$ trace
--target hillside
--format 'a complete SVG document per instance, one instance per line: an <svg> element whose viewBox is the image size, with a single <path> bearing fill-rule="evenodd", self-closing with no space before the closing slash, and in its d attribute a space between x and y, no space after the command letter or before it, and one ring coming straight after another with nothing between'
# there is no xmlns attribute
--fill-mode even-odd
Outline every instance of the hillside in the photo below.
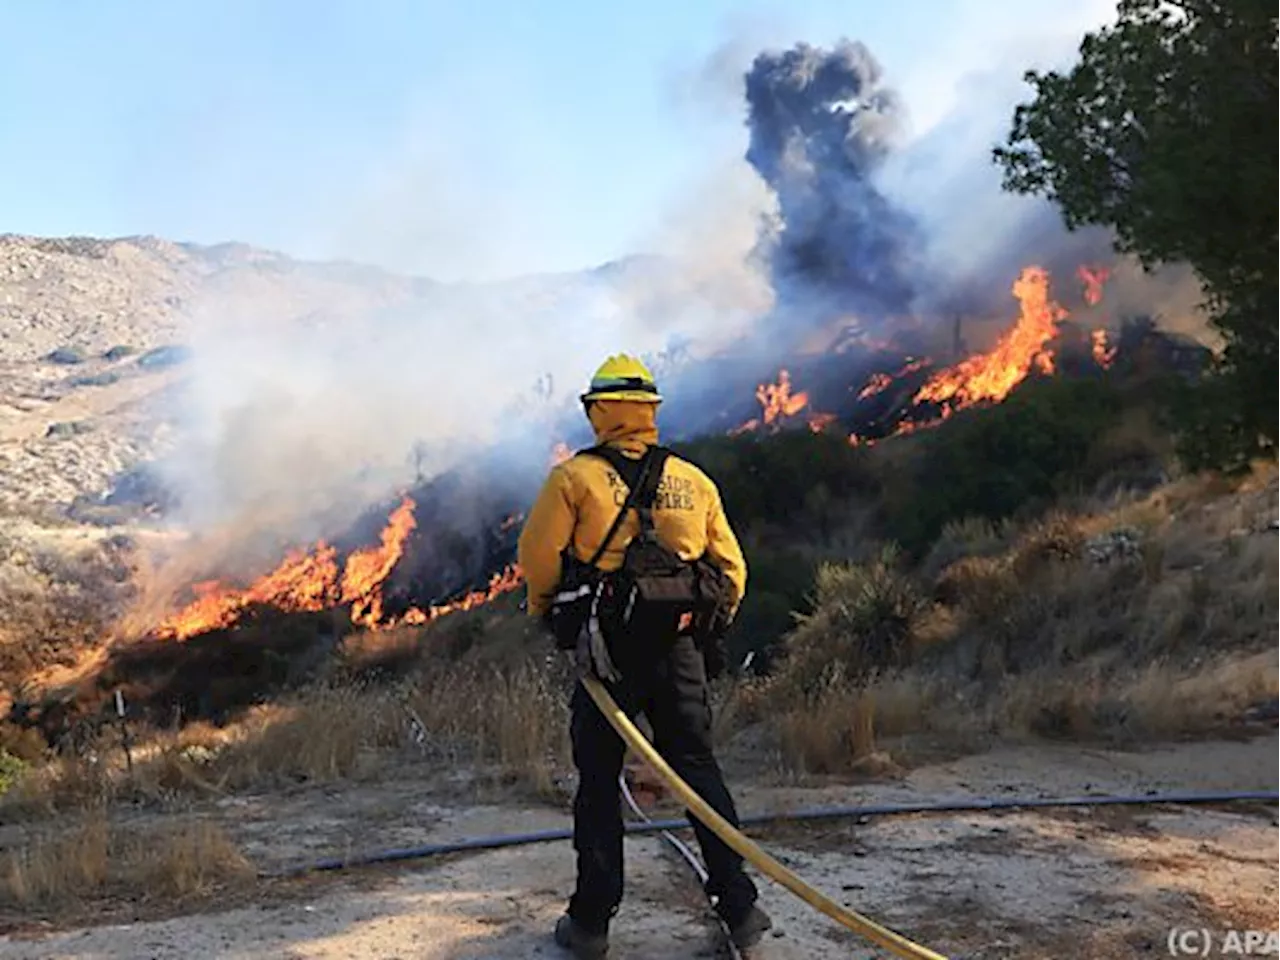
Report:
<svg viewBox="0 0 1280 960"><path fill-rule="evenodd" d="M291 342L303 342L310 330L376 331L384 317L483 316L517 312L533 324L593 289L629 298L640 311L675 280L666 264L653 258L633 258L584 273L523 278L486 285L447 285L350 263L311 263L237 243L202 246L149 237L52 239L0 234L0 508L9 511L60 510L82 495L102 494L120 474L173 448L178 385L192 337L231 342L270 326Z"/></svg>
<svg viewBox="0 0 1280 960"><path fill-rule="evenodd" d="M275 868L359 843L363 848L560 823L572 788L563 692L569 678L519 609L519 573L505 566L531 481L545 472L550 434L476 460L410 484L399 502L378 486L335 540L247 555L237 547L257 531L228 525L210 547L189 547L133 469L171 449L192 336L231 344L262 317L303 331L322 323L374 337L380 318L480 296L492 311L517 301L535 317L581 294L583 277L530 278L493 291L456 290L343 265L301 264L243 247L194 248L153 241L7 241L13 308L31 335L5 339L4 513L0 520L0 810L13 825L0 838L0 956L33 957L67 937L129 953L142 936L166 957L205 936L255 949L272 936L239 918L165 917L241 904L275 921L308 895L344 916L356 893L345 880L271 878ZM1160 399L1171 380L1194 374L1200 354L1151 325L1059 306L1041 273L1023 271L1020 308L990 322L992 346L950 362L913 360L893 344L785 358L790 371L750 392L754 368L733 357L707 360L691 404L713 412L708 430L687 429L677 448L716 478L752 569L748 599L728 639L732 670L714 689L724 762L749 809L982 794L1264 788L1275 781L1277 525L1274 464L1233 479L1187 475L1177 463ZM1016 956L1061 956L1065 937L1090 943L1090 955L1124 957L1132 940L1190 914L1201 924L1258 924L1259 906L1234 888L1275 890L1253 849L1274 837L1274 823L1246 809L1112 816L1023 813L824 830L819 850L808 831L779 826L765 840L827 889L855 890L873 912L951 950L1000 941ZM428 956L528 956L557 905L543 880L564 870L563 852L503 852L426 870L416 879L359 877L362 916L384 916L391 894L432 906L426 935L392 924L371 932L354 916L298 936L333 936L334 949L384 950L421 935ZM708 937L696 900L644 840L636 873L635 935L673 910L672 951ZM882 867L924 846L989 890L1027 887L1028 843L1038 881L1023 901L965 900L965 926L948 921L956 899L928 870L905 874ZM1098 893L1098 875L1116 884L1168 882L1166 861L1209 872L1218 854L1233 856L1233 881L1188 885L1196 909ZM846 956L848 946L771 888L766 895L789 930L779 956ZM530 888L527 910L497 921L491 868ZM662 277L662 264L614 265L592 280L612 284ZM380 571L357 598L335 595L340 566ZM126 511L95 507L96 495L122 478ZM129 934L75 928L111 915L137 922ZM232 557L227 581L208 583L202 561ZM377 826L332 817L334 795ZM468 905L444 905L439 891L459 886L475 893ZM1087 882L1053 869L1066 856L1089 866ZM1196 740L1142 759L1128 751L1173 740ZM1061 936L1027 925L1048 909ZM1112 919L1101 930L1079 918L1101 909ZM174 902L139 899L139 890L173 892ZM242 317L205 308L245 303ZM338 405L360 389L343 381Z"/></svg>

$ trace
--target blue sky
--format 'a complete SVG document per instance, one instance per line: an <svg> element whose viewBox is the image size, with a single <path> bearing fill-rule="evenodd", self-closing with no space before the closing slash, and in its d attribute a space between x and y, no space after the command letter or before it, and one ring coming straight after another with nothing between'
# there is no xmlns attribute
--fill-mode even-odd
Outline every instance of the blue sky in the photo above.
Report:
<svg viewBox="0 0 1280 960"><path fill-rule="evenodd" d="M917 132L926 131L956 104L963 78L994 63L1016 75L1048 50L1073 49L1081 31L1109 17L1105 0L909 0L880 4L809 0L748 4L714 0L650 0L643 2L363 0L113 0L9 0L0 14L0 232L106 235L151 234L206 243L235 239L308 257L349 257L448 280L581 268L641 249L694 184L741 151L745 138L734 73L712 65L741 63L760 48L859 38L872 49L905 97Z"/></svg>

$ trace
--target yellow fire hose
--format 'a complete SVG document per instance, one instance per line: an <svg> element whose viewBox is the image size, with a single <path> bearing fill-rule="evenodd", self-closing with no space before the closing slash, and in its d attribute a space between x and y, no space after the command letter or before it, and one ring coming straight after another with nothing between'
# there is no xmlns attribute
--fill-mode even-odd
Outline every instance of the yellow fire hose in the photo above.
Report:
<svg viewBox="0 0 1280 960"><path fill-rule="evenodd" d="M730 824L681 779L621 709L599 680L592 676L583 676L582 683L604 716L628 745L647 762L681 800L690 812L730 847L763 873L815 908L846 928L900 957L910 960L948 960L945 956L927 948L835 902L793 873Z"/></svg>

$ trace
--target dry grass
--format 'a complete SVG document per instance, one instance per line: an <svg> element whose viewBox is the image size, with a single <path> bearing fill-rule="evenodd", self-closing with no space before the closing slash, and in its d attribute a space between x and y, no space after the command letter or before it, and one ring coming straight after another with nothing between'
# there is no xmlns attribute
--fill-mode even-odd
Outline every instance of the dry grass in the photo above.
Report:
<svg viewBox="0 0 1280 960"><path fill-rule="evenodd" d="M0 808L10 815L49 815L90 808L122 798L162 803L193 795L210 795L290 783L335 781L374 772L389 753L408 741L406 717L391 691L327 686L307 689L284 703L256 708L238 723L221 730L205 724L193 724L179 731L152 731L133 749L131 770L114 734L107 734L83 754L55 756L45 763L32 767L1 800Z"/></svg>
<svg viewBox="0 0 1280 960"><path fill-rule="evenodd" d="M1249 707L1275 699L1280 691L1280 661L1275 650L1244 657L1226 657L1197 668L1158 664L1116 675L1099 672L1074 671L1063 676L1046 672L1009 679L994 698L988 698L986 723L1005 733L1029 733L1056 738L1161 739L1210 734L1236 727Z"/></svg>
<svg viewBox="0 0 1280 960"><path fill-rule="evenodd" d="M408 701L427 734L427 749L452 760L467 760L492 763L540 796L555 796L554 775L569 759L567 696L567 679L546 666L526 662L513 668L473 665L422 675Z"/></svg>
<svg viewBox="0 0 1280 960"><path fill-rule="evenodd" d="M782 765L791 774L885 773L892 765L887 755L876 751L875 698L873 693L834 685L803 705L778 715L776 722Z"/></svg>
<svg viewBox="0 0 1280 960"><path fill-rule="evenodd" d="M220 795L300 783L322 783L375 777L412 754L487 769L491 775L542 797L555 796L555 774L568 762L566 680L545 665L527 661L514 667L433 662L389 685L336 680L302 690L278 703L256 707L225 729L197 722L178 730L139 731L129 768L116 731L109 730L81 754L54 756L25 770L0 801L0 812L9 817L42 817L94 808L123 798L163 805L191 797Z"/></svg>
<svg viewBox="0 0 1280 960"><path fill-rule="evenodd" d="M172 897L204 896L224 885L255 876L252 865L219 826L205 819L185 818L141 834L115 828L100 808L85 814L76 825L34 835L20 848L8 851L0 862L0 904L30 908L53 907L105 894L162 894Z"/></svg>
<svg viewBox="0 0 1280 960"><path fill-rule="evenodd" d="M852 772L877 766L877 739L926 733L968 742L974 734L1004 733L1078 737L1166 737L1218 731L1256 703L1276 696L1277 562L1275 471L1270 468L1241 483L1184 478L1141 497L1112 497L1024 525L954 524L927 560L912 571L891 554L865 550L866 563L825 565L817 583L816 607L787 640L789 654L770 678L723 682L716 691L716 736L722 740L743 727L765 724L791 772ZM125 770L118 732L110 728L82 754L33 764L1 801L5 815L83 810L123 796L157 802L300 782L327 782L380 774L410 753L468 766L543 797L556 796L556 775L568 765L567 674L530 656L530 624L504 607L505 600L422 630L347 638L327 679L272 705L255 707L225 729L194 723L179 731L139 731L131 776ZM1137 547L1104 563L1091 559L1090 544L1122 529Z"/></svg>
<svg viewBox="0 0 1280 960"><path fill-rule="evenodd" d="M1277 697L1277 559L1275 469L1269 466L1242 483L1200 478L1181 479L1145 496L1094 503L1076 514L1060 512L1018 528L975 522L954 525L915 572L880 563L829 570L818 585L816 610L786 639L787 653L773 676L740 684L720 697L719 737L761 722L771 728L793 773L853 771L875 742L860 716L874 716L874 729L882 738L925 733L963 744L989 734L1138 739L1214 734L1239 723L1249 708ZM888 674L871 652L883 636L915 658L903 671ZM1089 545L1113 536L1127 538L1128 547L1104 562L1091 556ZM933 598L919 608L916 596Z"/></svg>
<svg viewBox="0 0 1280 960"><path fill-rule="evenodd" d="M59 528L25 518L0 517L0 681L0 688L8 688L0 698L0 706L33 672L53 666L70 666L87 649L99 642L112 619L129 596L129 544L126 538L102 536L101 532Z"/></svg>

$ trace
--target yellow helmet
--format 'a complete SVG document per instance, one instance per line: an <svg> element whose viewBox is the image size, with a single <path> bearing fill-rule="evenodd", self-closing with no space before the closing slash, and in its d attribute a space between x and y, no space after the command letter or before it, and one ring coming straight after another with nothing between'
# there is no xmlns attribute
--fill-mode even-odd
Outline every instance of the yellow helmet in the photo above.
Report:
<svg viewBox="0 0 1280 960"><path fill-rule="evenodd" d="M662 400L652 374L641 360L625 354L608 357L596 371L587 390L580 398L585 403L597 400L624 400L659 404Z"/></svg>

